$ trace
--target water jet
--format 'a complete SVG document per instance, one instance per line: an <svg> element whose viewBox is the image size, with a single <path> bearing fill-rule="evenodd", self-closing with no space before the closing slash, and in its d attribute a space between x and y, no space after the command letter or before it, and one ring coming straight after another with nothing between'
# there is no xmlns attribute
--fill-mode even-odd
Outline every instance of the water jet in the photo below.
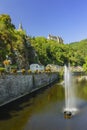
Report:
<svg viewBox="0 0 87 130"><path fill-rule="evenodd" d="M72 116L72 114L73 116L76 110L75 97L75 92L73 83L73 79L72 74L70 70L70 63L67 67L65 64L64 69L64 80L65 94L65 103L64 116L66 118L71 118Z"/></svg>

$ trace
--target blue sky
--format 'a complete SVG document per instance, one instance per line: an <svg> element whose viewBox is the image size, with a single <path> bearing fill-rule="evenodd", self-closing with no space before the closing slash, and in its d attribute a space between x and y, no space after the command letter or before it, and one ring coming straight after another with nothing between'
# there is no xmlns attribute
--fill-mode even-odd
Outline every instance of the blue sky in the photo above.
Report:
<svg viewBox="0 0 87 130"><path fill-rule="evenodd" d="M87 0L0 0L0 14L8 14L11 16L12 22L16 27L17 29L20 22L21 22L28 35L33 36L42 36L47 37L49 33L50 34L60 36L63 38L64 42L64 43L68 43L81 40L87 38Z"/></svg>

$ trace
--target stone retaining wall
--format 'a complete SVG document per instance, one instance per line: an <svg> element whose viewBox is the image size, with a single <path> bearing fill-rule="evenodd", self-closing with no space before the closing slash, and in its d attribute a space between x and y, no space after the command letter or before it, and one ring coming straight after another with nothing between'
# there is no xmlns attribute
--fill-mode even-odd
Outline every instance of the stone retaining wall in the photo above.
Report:
<svg viewBox="0 0 87 130"><path fill-rule="evenodd" d="M47 73L49 74L44 73L42 74L38 74L22 75L23 74L15 75L9 75L1 76L0 79L0 106L1 106L14 100L32 92L40 88L48 85L57 79L58 79L58 73Z"/></svg>

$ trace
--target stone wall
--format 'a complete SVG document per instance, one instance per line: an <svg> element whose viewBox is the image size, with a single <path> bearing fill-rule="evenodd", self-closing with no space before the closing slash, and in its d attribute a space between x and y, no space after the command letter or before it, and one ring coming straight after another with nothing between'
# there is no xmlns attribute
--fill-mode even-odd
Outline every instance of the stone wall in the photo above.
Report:
<svg viewBox="0 0 87 130"><path fill-rule="evenodd" d="M38 74L22 75L23 74L15 75L9 75L1 76L0 79L0 106L12 101L17 99L18 98L19 98L36 90L40 88L48 85L57 79L58 79L58 74L56 73L47 73L49 74L44 73L42 74Z"/></svg>

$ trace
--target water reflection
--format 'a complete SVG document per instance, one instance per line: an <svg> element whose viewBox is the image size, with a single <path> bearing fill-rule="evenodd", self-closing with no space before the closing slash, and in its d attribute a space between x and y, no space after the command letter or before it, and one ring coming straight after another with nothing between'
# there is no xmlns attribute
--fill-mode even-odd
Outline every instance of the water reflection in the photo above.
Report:
<svg viewBox="0 0 87 130"><path fill-rule="evenodd" d="M63 109L65 106L64 91L64 87L57 84L44 90L40 90L39 92L31 94L30 96L27 96L21 100L18 101L13 103L6 107L1 110L0 111L0 130L74 130L82 130L82 129L84 125L84 130L87 130L86 122L87 118L87 82L84 82L84 84L80 83L77 83L76 88L77 88L77 92L76 101L79 112L69 120L64 119L63 114Z"/></svg>
<svg viewBox="0 0 87 130"><path fill-rule="evenodd" d="M23 100L15 103L13 103L9 106L0 110L0 129L3 130L23 130L24 127L27 121L28 120L32 117L31 116L35 114L36 113L44 113L45 111L49 111L53 104L54 102L55 104L58 100L60 100L58 101L63 100L64 96L63 91L64 91L62 87L60 86L55 85L55 86L50 88L50 87L45 90L42 90L37 93L30 94L32 95L30 96L25 98L23 103Z"/></svg>

